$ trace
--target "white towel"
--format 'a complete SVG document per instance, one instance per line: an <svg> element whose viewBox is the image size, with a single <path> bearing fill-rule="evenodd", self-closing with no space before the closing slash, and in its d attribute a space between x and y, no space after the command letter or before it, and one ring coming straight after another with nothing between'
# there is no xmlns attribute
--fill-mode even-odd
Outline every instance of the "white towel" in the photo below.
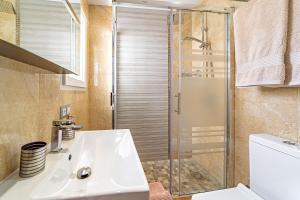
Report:
<svg viewBox="0 0 300 200"><path fill-rule="evenodd" d="M288 0L253 0L245 6L240 8L235 12L234 17L235 50L236 54L236 85L239 87L258 85L269 86L274 86L283 85L285 80L285 67L284 58L286 50L288 17Z"/></svg>
<svg viewBox="0 0 300 200"><path fill-rule="evenodd" d="M289 13L288 34L287 47L286 56L286 84L289 86L299 86L300 84L300 0L290 0L289 5Z"/></svg>

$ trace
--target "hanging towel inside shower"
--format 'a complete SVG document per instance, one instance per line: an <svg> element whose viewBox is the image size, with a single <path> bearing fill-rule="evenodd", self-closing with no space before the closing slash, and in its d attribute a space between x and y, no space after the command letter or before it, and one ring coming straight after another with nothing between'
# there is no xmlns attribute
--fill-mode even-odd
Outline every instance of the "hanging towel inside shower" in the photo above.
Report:
<svg viewBox="0 0 300 200"><path fill-rule="evenodd" d="M286 85L291 86L299 86L300 84L300 0L290 0L289 5L289 13L288 34L287 45L286 58Z"/></svg>
<svg viewBox="0 0 300 200"><path fill-rule="evenodd" d="M238 9L234 15L234 26L236 61L236 85L239 87L253 86L257 85L268 86L274 86L283 85L285 80L285 64L284 59L286 50L288 17L288 0L253 0L245 6Z"/></svg>

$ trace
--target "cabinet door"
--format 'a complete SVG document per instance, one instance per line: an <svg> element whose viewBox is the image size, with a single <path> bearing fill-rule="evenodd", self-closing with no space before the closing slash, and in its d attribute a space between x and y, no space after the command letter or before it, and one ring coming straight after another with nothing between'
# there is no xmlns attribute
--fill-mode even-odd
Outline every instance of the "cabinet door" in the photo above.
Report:
<svg viewBox="0 0 300 200"><path fill-rule="evenodd" d="M66 1L30 0L0 0L0 39L4 40L10 43L14 44L54 63L73 72L78 73L80 62L80 14L81 16L80 4L71 4Z"/></svg>

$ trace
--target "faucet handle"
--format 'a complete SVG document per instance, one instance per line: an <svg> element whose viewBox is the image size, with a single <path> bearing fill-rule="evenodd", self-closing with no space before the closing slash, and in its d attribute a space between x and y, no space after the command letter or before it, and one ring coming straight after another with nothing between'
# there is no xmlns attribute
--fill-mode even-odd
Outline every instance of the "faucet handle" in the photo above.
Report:
<svg viewBox="0 0 300 200"><path fill-rule="evenodd" d="M83 126L81 125L73 125L72 128L74 130L79 130L83 128Z"/></svg>
<svg viewBox="0 0 300 200"><path fill-rule="evenodd" d="M57 120L53 121L52 125L53 123L53 126L57 126L70 125L74 124L74 121L70 119L66 119L62 120Z"/></svg>
<svg viewBox="0 0 300 200"><path fill-rule="evenodd" d="M61 126L63 124L62 120L54 120L52 123L53 126Z"/></svg>

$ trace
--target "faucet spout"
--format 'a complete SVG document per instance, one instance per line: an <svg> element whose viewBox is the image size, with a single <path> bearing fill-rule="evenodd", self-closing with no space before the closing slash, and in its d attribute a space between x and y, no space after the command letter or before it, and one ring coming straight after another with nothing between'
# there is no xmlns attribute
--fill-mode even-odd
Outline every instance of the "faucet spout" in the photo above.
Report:
<svg viewBox="0 0 300 200"><path fill-rule="evenodd" d="M51 143L50 152L60 152L62 149L62 125L61 121L53 121L53 125L51 135Z"/></svg>

